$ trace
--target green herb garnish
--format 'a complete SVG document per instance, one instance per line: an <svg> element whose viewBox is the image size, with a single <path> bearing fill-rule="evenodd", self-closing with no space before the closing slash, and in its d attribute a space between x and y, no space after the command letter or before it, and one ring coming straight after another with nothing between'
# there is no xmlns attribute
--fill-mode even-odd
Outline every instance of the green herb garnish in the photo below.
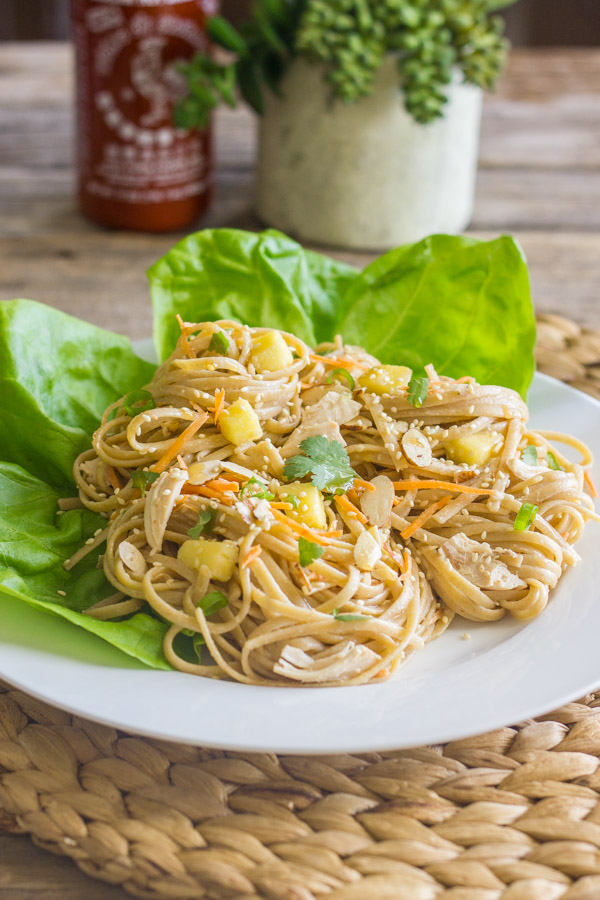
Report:
<svg viewBox="0 0 600 900"><path fill-rule="evenodd" d="M413 375L408 385L408 393L407 398L409 403L416 408L422 407L427 397L429 386L429 378L426 376L417 376Z"/></svg>
<svg viewBox="0 0 600 900"><path fill-rule="evenodd" d="M122 404L127 413L130 417L134 417L142 412L155 408L156 405L152 394L148 391L140 389L132 391L123 398Z"/></svg>
<svg viewBox="0 0 600 900"><path fill-rule="evenodd" d="M530 503L523 503L515 519L513 527L515 531L527 531L530 527L538 512L538 506Z"/></svg>
<svg viewBox="0 0 600 900"><path fill-rule="evenodd" d="M324 551L323 547L300 536L299 541L299 559L301 567L306 567L323 556Z"/></svg>
<svg viewBox="0 0 600 900"><path fill-rule="evenodd" d="M337 621L344 622L348 622L365 621L371 617L357 614L345 614L339 613L338 609L333 609L332 615Z"/></svg>
<svg viewBox="0 0 600 900"><path fill-rule="evenodd" d="M553 452L549 451L547 453L546 459L548 463L549 468L556 471L561 471L563 470L556 458Z"/></svg>
<svg viewBox="0 0 600 900"><path fill-rule="evenodd" d="M311 481L318 489L331 492L346 491L351 487L357 475L351 465L346 449L338 442L334 440L329 441L323 434L304 439L299 446L304 455L299 455L289 458L284 467L284 477L289 480L299 479L311 474Z"/></svg>
<svg viewBox="0 0 600 900"><path fill-rule="evenodd" d="M197 605L204 613L207 617L212 615L227 606L229 602L228 597L220 591L214 591L207 594L201 599Z"/></svg>
<svg viewBox="0 0 600 900"><path fill-rule="evenodd" d="M252 477L242 488L239 493L240 498L244 498L248 495L253 498L264 499L271 501L275 499L275 495L269 491L266 484L256 477Z"/></svg>
<svg viewBox="0 0 600 900"><path fill-rule="evenodd" d="M140 489L142 498L144 497L148 486L156 481L160 477L159 473L142 470L135 471L132 476L132 483L134 487Z"/></svg>
<svg viewBox="0 0 600 900"><path fill-rule="evenodd" d="M350 372L343 368L337 368L332 371L327 379L327 383L331 384L336 377L342 377L347 380L349 384L351 389L354 390L355 386L355 381L353 377Z"/></svg>
<svg viewBox="0 0 600 900"><path fill-rule="evenodd" d="M212 533L214 522L217 515L217 510L210 508L199 511L197 522L187 533L192 539L198 539L201 534L208 533L208 534Z"/></svg>
<svg viewBox="0 0 600 900"><path fill-rule="evenodd" d="M209 351L214 351L224 355L229 349L230 343L228 339L222 331L217 331L213 333L209 346Z"/></svg>
<svg viewBox="0 0 600 900"><path fill-rule="evenodd" d="M532 466L536 466L538 462L538 455L537 448L533 445L529 445L522 451L522 460L528 465Z"/></svg>

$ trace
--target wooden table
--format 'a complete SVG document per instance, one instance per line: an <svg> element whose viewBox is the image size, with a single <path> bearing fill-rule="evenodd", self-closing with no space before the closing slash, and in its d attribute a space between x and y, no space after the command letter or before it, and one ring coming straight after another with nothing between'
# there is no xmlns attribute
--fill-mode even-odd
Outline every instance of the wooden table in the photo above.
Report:
<svg viewBox="0 0 600 900"><path fill-rule="evenodd" d="M600 329L600 51L572 50L567 51L515 51L498 92L486 100L473 234L483 236L509 231L519 238L529 259L537 311L558 312ZM173 244L178 237L109 232L99 229L79 216L73 199L71 58L67 45L0 45L0 297L31 297L139 339L150 334L150 315L145 270ZM121 889L90 881L69 862L41 852L26 839L0 833L0 895L3 900L27 900L43 896L45 900L123 900L127 896ZM252 115L241 111L220 113L217 118L218 192L214 210L197 227L224 225L252 228L259 227L252 213L254 138ZM363 265L371 255L332 253Z"/></svg>

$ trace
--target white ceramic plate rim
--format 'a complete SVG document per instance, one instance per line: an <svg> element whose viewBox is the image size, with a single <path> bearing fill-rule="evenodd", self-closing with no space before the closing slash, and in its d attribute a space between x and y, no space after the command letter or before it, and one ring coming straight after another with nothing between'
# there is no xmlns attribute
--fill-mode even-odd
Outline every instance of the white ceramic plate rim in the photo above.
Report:
<svg viewBox="0 0 600 900"><path fill-rule="evenodd" d="M462 620L418 654L387 683L351 688L268 688L213 681L179 673L153 671L133 663L92 635L85 635L86 653L62 655L57 651L3 639L4 596L0 605L0 678L34 696L67 711L133 733L185 743L242 751L314 754L377 751L440 743L465 737L543 714L592 690L600 684L597 637L600 632L600 550L597 527L591 525L580 545L582 564L565 575L544 614L524 628L513 620L477 625ZM600 403L552 378L536 374L530 400L535 426L569 431L586 440L598 454L600 450ZM51 629L59 638L75 626L53 618Z"/></svg>

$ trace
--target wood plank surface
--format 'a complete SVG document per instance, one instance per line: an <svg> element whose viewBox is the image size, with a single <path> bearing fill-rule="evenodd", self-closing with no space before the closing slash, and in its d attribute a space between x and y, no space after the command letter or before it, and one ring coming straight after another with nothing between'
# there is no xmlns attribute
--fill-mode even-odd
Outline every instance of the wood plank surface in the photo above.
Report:
<svg viewBox="0 0 600 900"><path fill-rule="evenodd" d="M497 93L486 98L473 233L486 236L509 230L519 238L529 259L536 306L539 310L559 312L600 329L600 51L575 51L515 51ZM136 338L147 336L151 328L145 270L170 247L179 236L118 233L101 229L79 216L73 197L72 143L73 139L71 53L66 45L0 45L0 297L28 296ZM28 839L0 832L0 897L4 900L124 900L128 895L119 888L93 881L78 871L71 861L54 857L35 847ZM252 212L254 144L254 117L245 111L226 112L217 115L217 199L212 212L197 225L229 225L253 228L260 227ZM360 266L372 255L331 252Z"/></svg>

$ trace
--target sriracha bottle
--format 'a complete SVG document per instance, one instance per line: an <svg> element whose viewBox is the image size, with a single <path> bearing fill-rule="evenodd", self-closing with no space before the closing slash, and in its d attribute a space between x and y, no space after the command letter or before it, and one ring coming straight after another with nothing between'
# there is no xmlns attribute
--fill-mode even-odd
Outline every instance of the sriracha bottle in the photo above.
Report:
<svg viewBox="0 0 600 900"><path fill-rule="evenodd" d="M217 13L217 0L71 0L73 38L76 50L78 187L81 210L90 218L108 227L158 232L181 229L193 222L208 206L212 190L211 131L188 131L174 126L173 110L186 88L177 63L207 49L206 16Z"/></svg>

